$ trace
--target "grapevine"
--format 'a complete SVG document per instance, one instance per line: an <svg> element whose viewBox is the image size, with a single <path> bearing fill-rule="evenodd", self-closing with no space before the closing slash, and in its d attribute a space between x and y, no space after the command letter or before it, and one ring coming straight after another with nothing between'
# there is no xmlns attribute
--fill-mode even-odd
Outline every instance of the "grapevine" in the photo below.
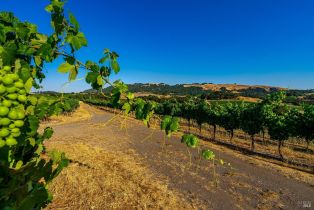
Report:
<svg viewBox="0 0 314 210"><path fill-rule="evenodd" d="M45 77L43 71L45 64L55 61L58 57L62 57L64 61L57 70L62 73L67 73L70 81L75 80L79 70L85 68L88 72L85 80L94 88L100 89L106 84L114 85L108 80L111 72L119 73L120 68L117 61L119 55L105 48L103 55L98 62L89 61L83 62L76 59L74 52L87 45L87 41L79 26L73 14L66 15L63 9L65 2L61 0L52 0L45 10L51 14L51 21L53 28L53 34L47 35L38 32L36 25L18 20L11 12L0 12L0 123L0 209L39 209L51 202L52 198L47 189L49 184L69 162L61 152L56 152L48 158L45 154L44 141L52 137L53 131L49 126L42 133L38 132L40 121L45 119L51 115L66 112L71 112L78 104L76 100L64 99L52 100L42 97L38 98L29 92L34 88L40 88L40 83ZM119 83L115 83L116 87L120 89ZM122 88L119 93L124 93Z"/></svg>

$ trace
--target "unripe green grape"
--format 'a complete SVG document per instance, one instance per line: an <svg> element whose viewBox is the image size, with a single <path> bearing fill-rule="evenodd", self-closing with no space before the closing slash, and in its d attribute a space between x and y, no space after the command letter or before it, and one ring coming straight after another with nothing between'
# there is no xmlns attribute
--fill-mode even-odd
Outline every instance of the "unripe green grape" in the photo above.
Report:
<svg viewBox="0 0 314 210"><path fill-rule="evenodd" d="M12 128L11 131L12 133L16 133L20 132L20 129L18 128Z"/></svg>
<svg viewBox="0 0 314 210"><path fill-rule="evenodd" d="M0 94L2 94L6 92L6 87L1 84L0 87Z"/></svg>
<svg viewBox="0 0 314 210"><path fill-rule="evenodd" d="M20 77L16 74L8 74L8 76L12 78L13 81L17 81L19 78Z"/></svg>
<svg viewBox="0 0 314 210"><path fill-rule="evenodd" d="M0 106L0 116L3 116L1 117L8 115L9 111L9 108L5 106Z"/></svg>
<svg viewBox="0 0 314 210"><path fill-rule="evenodd" d="M17 91L17 88L13 86L9 87L6 88L6 89L8 93L13 93Z"/></svg>
<svg viewBox="0 0 314 210"><path fill-rule="evenodd" d="M9 128L12 129L16 127L14 123L13 123L9 125Z"/></svg>
<svg viewBox="0 0 314 210"><path fill-rule="evenodd" d="M16 106L21 104L17 101L12 101L12 104Z"/></svg>
<svg viewBox="0 0 314 210"><path fill-rule="evenodd" d="M9 137L7 138L6 139L6 143L8 146L12 146L17 144L17 142L15 138L13 137Z"/></svg>
<svg viewBox="0 0 314 210"><path fill-rule="evenodd" d="M5 71L11 71L11 67L9 66L4 66L3 69Z"/></svg>
<svg viewBox="0 0 314 210"><path fill-rule="evenodd" d="M14 81L10 76L6 75L3 79L3 81L2 79L3 84L7 86L8 85L12 85Z"/></svg>
<svg viewBox="0 0 314 210"><path fill-rule="evenodd" d="M12 121L8 118L1 118L0 121L0 125L5 126L9 125L11 122Z"/></svg>
<svg viewBox="0 0 314 210"><path fill-rule="evenodd" d="M6 97L11 100L16 100L18 96L16 93L10 93L12 94L8 94Z"/></svg>
<svg viewBox="0 0 314 210"><path fill-rule="evenodd" d="M0 129L0 137L5 137L9 135L10 133L10 132L7 128L4 128Z"/></svg>
<svg viewBox="0 0 314 210"><path fill-rule="evenodd" d="M17 81L19 82L15 82L14 85L16 88L23 88L24 86L23 82Z"/></svg>
<svg viewBox="0 0 314 210"><path fill-rule="evenodd" d="M19 101L24 103L25 101L26 103L27 97L24 95L18 95L18 99Z"/></svg>
<svg viewBox="0 0 314 210"><path fill-rule="evenodd" d="M0 139L0 148L4 147L6 145L6 141L5 141L2 139Z"/></svg>
<svg viewBox="0 0 314 210"><path fill-rule="evenodd" d="M24 125L24 121L20 120L16 120L15 122L14 120L14 125L17 127L22 127Z"/></svg>
<svg viewBox="0 0 314 210"><path fill-rule="evenodd" d="M18 116L17 111L13 110L11 110L8 115L9 118L13 120L19 119L18 118Z"/></svg>
<svg viewBox="0 0 314 210"><path fill-rule="evenodd" d="M21 95L25 95L26 93L25 89L22 89L17 92Z"/></svg>
<svg viewBox="0 0 314 210"><path fill-rule="evenodd" d="M10 107L12 105L12 101L8 100L3 100L2 105L6 107Z"/></svg>
<svg viewBox="0 0 314 210"><path fill-rule="evenodd" d="M25 118L25 115L24 111L20 110L18 111L17 112L17 119L21 120Z"/></svg>

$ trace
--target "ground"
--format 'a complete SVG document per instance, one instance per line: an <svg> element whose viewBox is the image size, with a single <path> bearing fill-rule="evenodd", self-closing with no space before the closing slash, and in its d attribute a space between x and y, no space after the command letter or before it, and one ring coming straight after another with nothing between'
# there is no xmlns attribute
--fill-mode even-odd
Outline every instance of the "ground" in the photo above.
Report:
<svg viewBox="0 0 314 210"><path fill-rule="evenodd" d="M139 121L103 111L82 103L80 107L73 115L54 118L50 122L46 122L44 126L52 126L55 131L54 137L46 143L49 152L55 149L65 152L71 163L49 186L54 196L54 200L46 209L229 209L302 209L303 204L314 203L314 175L292 169L285 168L255 157L246 156L232 150L206 142L202 142L201 147L213 150L217 158L223 160L226 164L215 163L197 158L198 149L187 150L186 146L180 143L179 135L166 139L166 146L163 147L164 137L163 133L158 129L147 128ZM190 164L189 151L192 155L192 160Z"/></svg>

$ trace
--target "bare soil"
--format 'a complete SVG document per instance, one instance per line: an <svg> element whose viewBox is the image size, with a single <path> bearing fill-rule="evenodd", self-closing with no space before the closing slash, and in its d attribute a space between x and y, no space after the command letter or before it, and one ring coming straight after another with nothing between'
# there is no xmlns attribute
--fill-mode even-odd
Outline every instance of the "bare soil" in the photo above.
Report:
<svg viewBox="0 0 314 210"><path fill-rule="evenodd" d="M71 160L71 164L53 182L50 187L54 197L53 203L49 205L47 209L229 209L302 209L303 202L314 204L314 175L276 165L260 158L247 156L232 150L207 142L201 142L201 148L207 148L214 151L218 160L222 159L224 164L209 162L198 158L198 149L187 150L186 146L180 143L179 135L166 138L166 146L163 146L164 140L164 134L159 130L158 125L147 128L139 121L116 114L105 112L82 103L78 112L85 113L83 117L77 114L72 116L57 118L45 124L55 129L55 136L46 144L49 151L55 149L64 151ZM191 153L191 164L189 153Z"/></svg>

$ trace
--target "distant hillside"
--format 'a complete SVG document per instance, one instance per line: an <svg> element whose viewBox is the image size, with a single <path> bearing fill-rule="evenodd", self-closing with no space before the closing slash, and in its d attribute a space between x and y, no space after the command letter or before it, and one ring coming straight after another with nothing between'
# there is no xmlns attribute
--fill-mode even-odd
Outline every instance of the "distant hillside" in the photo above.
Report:
<svg viewBox="0 0 314 210"><path fill-rule="evenodd" d="M186 84L183 86L188 87L200 87L205 90L219 91L223 89L231 91L235 91L251 89L263 89L266 91L268 91L287 90L287 88L278 87L261 85L251 85L233 84L215 84L209 83L207 84Z"/></svg>
<svg viewBox="0 0 314 210"><path fill-rule="evenodd" d="M129 90L139 97L145 97L149 96L160 97L183 96L190 95L197 95L201 97L210 100L217 100L232 99L250 101L254 102L264 98L268 94L272 92L276 92L282 90L286 91L287 95L286 102L297 105L303 103L309 103L314 104L314 89L304 90L300 90L290 89L279 87L260 85L253 85L231 84L220 84L204 83L182 84L170 85L163 83L135 83L133 84L128 84ZM112 89L112 87L108 87L103 90L105 93L109 93ZM90 89L83 92L87 93L97 91Z"/></svg>
<svg viewBox="0 0 314 210"><path fill-rule="evenodd" d="M248 85L226 84L218 84L204 83L200 84L196 83L192 84L182 84L170 85L163 83L135 83L133 84L128 84L129 90L135 93L140 96L151 95L176 95L180 96L185 95L202 95L207 98L214 99L233 99L239 96L246 97L259 98L263 98L267 94L271 92L275 92L281 90L286 90L285 88L266 86L252 86ZM104 92L111 92L112 87L104 88ZM88 90L84 92L90 92L94 90Z"/></svg>
<svg viewBox="0 0 314 210"><path fill-rule="evenodd" d="M192 95L196 95L206 93L207 91L202 89L201 87L184 87L185 84L170 85L162 83L135 83L133 84L128 84L129 89L131 92L138 93L154 94L163 95L188 95L188 94ZM108 87L104 89L104 92L110 92L111 88L113 87ZM90 89L83 92L88 92L92 91L93 92L94 91Z"/></svg>

